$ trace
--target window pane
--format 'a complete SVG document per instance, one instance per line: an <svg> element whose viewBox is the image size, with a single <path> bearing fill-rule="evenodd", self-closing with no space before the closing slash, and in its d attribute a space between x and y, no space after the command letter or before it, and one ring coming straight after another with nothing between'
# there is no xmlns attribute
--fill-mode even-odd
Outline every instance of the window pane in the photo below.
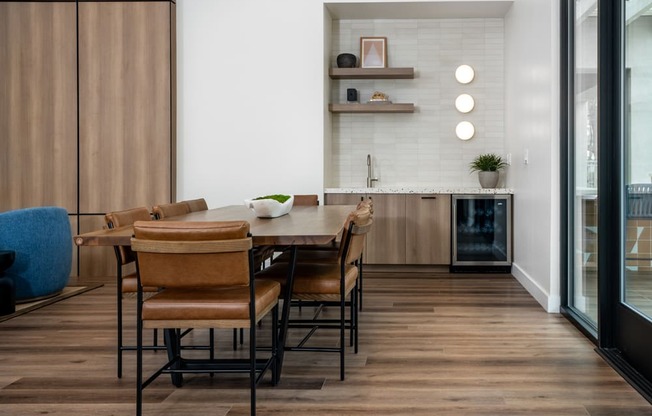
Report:
<svg viewBox="0 0 652 416"><path fill-rule="evenodd" d="M573 194L574 208L572 221L574 239L573 243L574 251L572 265L569 302L571 307L597 326L597 167L598 160L597 147L597 32L597 0L576 0L575 4L574 51L574 161L574 185Z"/></svg>
<svg viewBox="0 0 652 416"><path fill-rule="evenodd" d="M624 254L625 262L623 299L629 306L649 318L652 317L652 87L652 10L649 2L626 2L625 56L624 84L625 98L624 113L625 133L624 137L625 159L625 220L626 228Z"/></svg>

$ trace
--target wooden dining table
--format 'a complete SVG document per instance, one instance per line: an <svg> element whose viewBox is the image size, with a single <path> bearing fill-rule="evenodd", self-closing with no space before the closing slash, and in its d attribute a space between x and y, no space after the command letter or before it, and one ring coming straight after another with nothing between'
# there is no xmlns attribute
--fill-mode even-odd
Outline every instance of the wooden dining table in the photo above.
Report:
<svg viewBox="0 0 652 416"><path fill-rule="evenodd" d="M274 218L258 218L252 210L242 205L232 205L203 211L199 211L175 217L169 217L160 221L220 221L243 220L249 222L254 246L276 246L287 247L290 252L286 289L283 295L283 304L279 334L278 376L280 379L287 337L290 308L290 301L292 293L297 249L302 246L329 244L341 234L348 214L356 208L352 205L294 206L289 214ZM126 226L113 229L103 229L74 236L74 243L79 246L130 246L133 233L133 226Z"/></svg>

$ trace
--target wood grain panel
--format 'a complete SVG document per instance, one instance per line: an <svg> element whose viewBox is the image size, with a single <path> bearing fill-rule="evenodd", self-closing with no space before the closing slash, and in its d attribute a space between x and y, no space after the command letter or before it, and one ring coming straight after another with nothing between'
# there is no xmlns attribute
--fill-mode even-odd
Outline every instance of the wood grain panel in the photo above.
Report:
<svg viewBox="0 0 652 416"><path fill-rule="evenodd" d="M365 262L369 264L405 264L406 260L406 230L405 226L406 202L406 196L403 194L373 194L368 196L374 201L374 209L373 226L366 239L366 247Z"/></svg>
<svg viewBox="0 0 652 416"><path fill-rule="evenodd" d="M170 201L171 181L171 51L170 2L85 2L79 4L80 188L80 213L101 213L144 205L149 206Z"/></svg>
<svg viewBox="0 0 652 416"><path fill-rule="evenodd" d="M451 195L406 195L406 264L420 264L449 265L451 258L451 210Z"/></svg>
<svg viewBox="0 0 652 416"><path fill-rule="evenodd" d="M77 212L77 172L76 168L77 148L75 3L0 2L0 196L0 211L25 207L53 205L64 207L71 213Z"/></svg>

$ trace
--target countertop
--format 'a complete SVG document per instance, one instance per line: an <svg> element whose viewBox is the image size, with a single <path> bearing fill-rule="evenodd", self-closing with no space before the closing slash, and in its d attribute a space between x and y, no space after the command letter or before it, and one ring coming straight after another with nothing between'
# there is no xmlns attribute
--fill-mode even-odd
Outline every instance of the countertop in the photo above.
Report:
<svg viewBox="0 0 652 416"><path fill-rule="evenodd" d="M324 188L324 194L334 193L345 194L349 193L354 194L503 194L513 194L513 189L509 188L486 188L464 187L418 187L396 186L382 186L371 188L355 188L351 187L341 188Z"/></svg>

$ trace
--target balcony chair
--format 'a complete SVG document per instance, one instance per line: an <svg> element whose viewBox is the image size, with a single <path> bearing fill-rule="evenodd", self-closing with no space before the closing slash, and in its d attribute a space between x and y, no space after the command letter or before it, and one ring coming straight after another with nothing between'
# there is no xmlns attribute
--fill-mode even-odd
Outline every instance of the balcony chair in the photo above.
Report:
<svg viewBox="0 0 652 416"><path fill-rule="evenodd" d="M137 221L134 226L133 250L137 252L138 296L137 323L137 416L142 414L143 390L162 373L171 374L173 383L179 388L183 383L183 373L198 373L243 372L249 374L251 415L256 415L256 386L267 370L272 368L272 383L277 379L278 298L280 294L280 284L274 281L254 281L252 241L249 232L249 224L245 221L207 222L162 222ZM182 357L176 328L184 327L205 328L249 328L250 343L248 359L201 360ZM143 382L142 328L164 328L170 360ZM256 359L256 323L262 319L272 311L271 353L268 359ZM143 290L145 286L163 287L160 292L144 300Z"/></svg>
<svg viewBox="0 0 652 416"><path fill-rule="evenodd" d="M293 319L289 321L290 327L311 328L309 332L296 347L285 347L289 351L308 351L337 352L340 356L340 379L344 381L345 353L345 329L349 327L351 340L355 353L358 353L358 325L357 296L359 269L355 263L361 256L364 248L366 235L372 226L371 212L366 206L352 212L348 217L344 234L340 242L339 259L337 263L297 263L295 267L292 300L298 300L304 304L312 304L318 306L339 306L340 319L321 319L318 312L312 319ZM309 347L303 346L318 328L337 328L340 332L338 347ZM256 274L257 281L276 281L285 286L288 267L288 263L277 262ZM346 319L346 306L350 306L350 317Z"/></svg>

